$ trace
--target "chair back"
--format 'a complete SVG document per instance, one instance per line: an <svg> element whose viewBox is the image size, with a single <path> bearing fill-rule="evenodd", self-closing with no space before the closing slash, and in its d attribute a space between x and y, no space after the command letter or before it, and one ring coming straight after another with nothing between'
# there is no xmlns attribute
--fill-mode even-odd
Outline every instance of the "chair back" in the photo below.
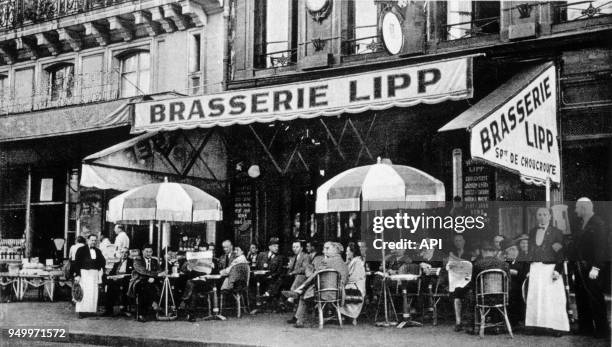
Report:
<svg viewBox="0 0 612 347"><path fill-rule="evenodd" d="M317 272L315 282L315 301L320 303L333 302L337 302L341 301L342 297L342 288L341 277L339 272L333 269L324 269Z"/></svg>
<svg viewBox="0 0 612 347"><path fill-rule="evenodd" d="M248 288L250 275L250 267L248 263L240 263L232 266L228 275L229 280L232 284L232 289L235 291L239 291L245 288Z"/></svg>
<svg viewBox="0 0 612 347"><path fill-rule="evenodd" d="M476 304L479 306L491 307L500 306L506 306L508 303L508 299L509 279L507 274L504 270L498 269L488 269L490 270L485 270L479 273L476 278Z"/></svg>

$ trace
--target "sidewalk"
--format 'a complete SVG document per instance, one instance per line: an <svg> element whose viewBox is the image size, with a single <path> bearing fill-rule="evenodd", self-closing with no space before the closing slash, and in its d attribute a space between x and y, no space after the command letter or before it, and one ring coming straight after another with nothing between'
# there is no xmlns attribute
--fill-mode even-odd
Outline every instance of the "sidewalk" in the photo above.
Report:
<svg viewBox="0 0 612 347"><path fill-rule="evenodd" d="M20 326L37 327L56 327L63 326L69 329L69 342L80 344L144 346L335 346L401 346L409 344L419 346L514 346L587 346L592 347L609 346L609 341L595 339L579 336L564 336L559 338L544 336L531 336L516 334L513 340L507 335L487 336L483 339L463 333L455 333L452 325L415 327L403 329L389 328L378 328L369 323L362 323L358 326L346 325L342 328L336 325L325 326L323 330L316 328L312 320L312 328L296 329L284 322L290 316L283 314L262 314L255 316L246 316L241 319L230 318L226 321L200 321L193 323L183 321L161 322L155 321L140 323L132 319L124 318L97 317L81 319L77 319L70 303L26 302L18 303L0 304L4 313L0 320L3 330ZM29 345L7 339L5 332L0 339L0 346ZM34 345L45 345L45 340L39 339Z"/></svg>

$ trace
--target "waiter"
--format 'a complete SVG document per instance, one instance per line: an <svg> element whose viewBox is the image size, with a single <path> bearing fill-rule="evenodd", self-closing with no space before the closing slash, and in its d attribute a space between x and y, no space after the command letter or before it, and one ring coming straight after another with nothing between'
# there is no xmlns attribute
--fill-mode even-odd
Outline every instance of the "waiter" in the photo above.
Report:
<svg viewBox="0 0 612 347"><path fill-rule="evenodd" d="M76 303L76 312L78 318L83 318L85 314L94 314L97 312L98 296L98 284L101 283L102 276L105 265L105 260L100 250L95 247L97 240L97 236L92 234L87 237L87 246L79 248L76 253L75 262L73 271L75 276L75 283L80 284L83 292L83 296L82 300Z"/></svg>
<svg viewBox="0 0 612 347"><path fill-rule="evenodd" d="M598 216L594 214L592 201L585 197L578 199L575 209L576 214L582 222L574 241L574 248L577 266L576 297L578 308L580 334L593 334L597 337L610 337L610 329L607 319L606 304L604 299L602 283L602 271L607 260L607 235L603 220Z"/></svg>
<svg viewBox="0 0 612 347"><path fill-rule="evenodd" d="M123 225L116 224L114 228L114 233L115 231L116 237L114 242L115 248L115 257L119 257L124 248L129 250L130 241L124 229Z"/></svg>

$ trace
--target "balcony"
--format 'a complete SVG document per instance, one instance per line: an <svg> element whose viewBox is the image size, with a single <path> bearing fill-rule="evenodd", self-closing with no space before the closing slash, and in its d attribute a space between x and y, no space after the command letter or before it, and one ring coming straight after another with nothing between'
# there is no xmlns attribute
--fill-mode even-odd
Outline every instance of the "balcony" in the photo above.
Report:
<svg viewBox="0 0 612 347"><path fill-rule="evenodd" d="M0 0L0 30L13 29L26 25L40 23L68 16L108 7L123 3L130 3L130 0Z"/></svg>
<svg viewBox="0 0 612 347"><path fill-rule="evenodd" d="M114 72L109 73L103 72L98 73L93 73L76 75L67 80L57 81L53 84L49 83L42 83L36 86L30 95L16 95L16 92L10 89L0 90L0 115L27 112L65 106L115 100L120 97L119 82L120 77L118 73Z"/></svg>

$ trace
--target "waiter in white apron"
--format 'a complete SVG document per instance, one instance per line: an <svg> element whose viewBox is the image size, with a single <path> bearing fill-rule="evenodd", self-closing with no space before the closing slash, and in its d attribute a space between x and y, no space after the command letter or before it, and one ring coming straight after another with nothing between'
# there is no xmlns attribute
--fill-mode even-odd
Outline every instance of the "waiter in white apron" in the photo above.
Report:
<svg viewBox="0 0 612 347"><path fill-rule="evenodd" d="M85 314L92 315L96 314L98 303L98 286L102 281L102 276L105 265L105 260L100 250L95 247L97 240L97 236L92 234L87 237L87 245L78 249L76 253L74 270L75 282L81 286L83 292L83 296L82 300L76 303L76 312L78 318L83 318Z"/></svg>

